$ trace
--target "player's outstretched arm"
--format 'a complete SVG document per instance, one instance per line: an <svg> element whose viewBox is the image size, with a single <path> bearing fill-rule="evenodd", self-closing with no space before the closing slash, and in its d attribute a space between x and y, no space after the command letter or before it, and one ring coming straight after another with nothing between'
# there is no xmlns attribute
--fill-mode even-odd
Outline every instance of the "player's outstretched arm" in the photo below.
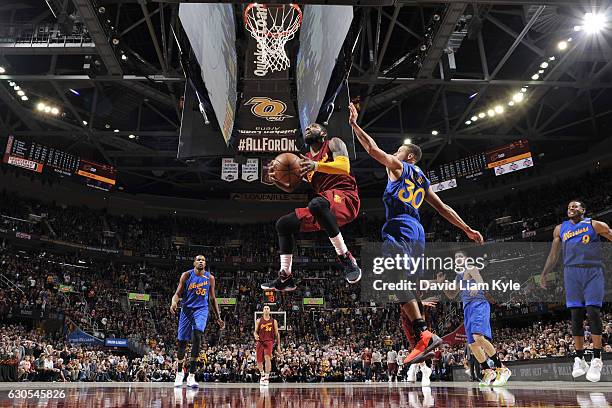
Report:
<svg viewBox="0 0 612 408"><path fill-rule="evenodd" d="M387 168L392 171L403 169L403 165L399 159L393 155L385 152L379 148L373 138L366 133L357 123L358 114L354 105L350 102L349 107L349 123L351 126L360 143L369 155Z"/></svg>
<svg viewBox="0 0 612 408"><path fill-rule="evenodd" d="M480 244L483 242L483 237L479 232L470 228L454 210L449 205L445 204L433 190L430 185L425 199L439 214L452 224L456 226L460 229L472 240Z"/></svg>
<svg viewBox="0 0 612 408"><path fill-rule="evenodd" d="M552 270L556 264L558 260L561 245L560 230L561 225L557 225L553 232L553 240L551 246L551 248L544 267L540 277L540 286L546 290L546 277Z"/></svg>
<svg viewBox="0 0 612 408"><path fill-rule="evenodd" d="M612 241L612 230L605 222L597 221L593 220L592 223L593 227L597 233L599 235L609 240L610 241Z"/></svg>
<svg viewBox="0 0 612 408"><path fill-rule="evenodd" d="M184 286L189 274L189 272L183 272L181 276L176 290L175 293L172 298L170 309L172 313L176 313L178 307L178 303L182 297L183 292L184 290Z"/></svg>
<svg viewBox="0 0 612 408"><path fill-rule="evenodd" d="M221 317L220 311L216 297L215 292L215 279L213 275L211 273L210 278L210 288L209 297L211 301L213 308L213 312L215 313L217 320L217 321L222 331L225 327L225 324Z"/></svg>

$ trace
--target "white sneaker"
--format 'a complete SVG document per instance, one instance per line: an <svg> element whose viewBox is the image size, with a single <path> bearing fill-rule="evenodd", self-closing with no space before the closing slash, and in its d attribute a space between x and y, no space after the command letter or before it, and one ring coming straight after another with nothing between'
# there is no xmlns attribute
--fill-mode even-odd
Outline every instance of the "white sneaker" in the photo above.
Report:
<svg viewBox="0 0 612 408"><path fill-rule="evenodd" d="M429 368L426 364L419 368L422 374L422 378L421 382L422 387L428 387L431 383L430 376L432 372L431 368Z"/></svg>
<svg viewBox="0 0 612 408"><path fill-rule="evenodd" d="M176 375L174 383L174 387L181 387L183 383L184 379L184 372L181 370L176 373Z"/></svg>
<svg viewBox="0 0 612 408"><path fill-rule="evenodd" d="M600 380L601 372L603 365L603 361L599 358L592 358L591 363L587 373L586 374L586 379L589 381L593 382L597 382Z"/></svg>
<svg viewBox="0 0 612 408"><path fill-rule="evenodd" d="M268 386L269 384L269 376L267 375L262 375L260 379L260 385L263 386Z"/></svg>
<svg viewBox="0 0 612 408"><path fill-rule="evenodd" d="M503 386L506 384L512 373L507 367L503 367L501 368L496 370L497 372L497 377L493 383L492 385L495 386Z"/></svg>
<svg viewBox="0 0 612 408"><path fill-rule="evenodd" d="M187 378L187 387L194 388L200 387L197 381L195 379L195 374L189 374Z"/></svg>
<svg viewBox="0 0 612 408"><path fill-rule="evenodd" d="M576 378L586 374L586 373L589 369L589 366L584 359L585 358L580 359L579 357L575 357L572 374L573 377Z"/></svg>
<svg viewBox="0 0 612 408"><path fill-rule="evenodd" d="M419 368L417 364L411 364L408 371L407 378L407 382L415 383L416 381L416 376Z"/></svg>
<svg viewBox="0 0 612 408"><path fill-rule="evenodd" d="M480 380L479 386L487 386L491 385L492 382L496 380L496 374L495 370L491 369L487 369L489 370L484 370L483 376L481 382Z"/></svg>

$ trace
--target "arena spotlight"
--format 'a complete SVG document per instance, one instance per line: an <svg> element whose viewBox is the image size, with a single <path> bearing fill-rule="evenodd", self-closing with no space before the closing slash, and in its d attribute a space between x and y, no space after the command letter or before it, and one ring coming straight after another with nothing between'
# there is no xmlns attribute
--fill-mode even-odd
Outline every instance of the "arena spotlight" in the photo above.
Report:
<svg viewBox="0 0 612 408"><path fill-rule="evenodd" d="M55 107L51 108L51 113L54 115L58 115L59 113L59 109Z"/></svg>
<svg viewBox="0 0 612 408"><path fill-rule="evenodd" d="M541 68L538 72L538 74L543 74L544 72L543 68L542 70Z"/></svg>
<svg viewBox="0 0 612 408"><path fill-rule="evenodd" d="M530 78L533 80L538 80L539 78L539 74L535 74Z"/></svg>
<svg viewBox="0 0 612 408"><path fill-rule="evenodd" d="M119 129L114 129L114 133L118 133L119 131Z"/></svg>
<svg viewBox="0 0 612 408"><path fill-rule="evenodd" d="M522 102L524 98L524 94L519 92L519 93L514 94L512 98L514 102L518 103Z"/></svg>
<svg viewBox="0 0 612 408"><path fill-rule="evenodd" d="M133 134L131 134L127 137L129 137L129 139L134 139L137 137Z"/></svg>
<svg viewBox="0 0 612 408"><path fill-rule="evenodd" d="M435 136L439 134L440 133L436 130L432 130L431 133L431 134Z"/></svg>
<svg viewBox="0 0 612 408"><path fill-rule="evenodd" d="M487 112L487 115L490 117L494 117L496 114L495 110L491 109L490 108Z"/></svg>
<svg viewBox="0 0 612 408"><path fill-rule="evenodd" d="M483 118L487 115L483 112L482 112L478 114L478 115L479 118Z"/></svg>
<svg viewBox="0 0 612 408"><path fill-rule="evenodd" d="M567 49L568 45L567 41L561 41L557 44L557 48L562 51Z"/></svg>
<svg viewBox="0 0 612 408"><path fill-rule="evenodd" d="M540 64L540 68L546 69L549 65L548 62L543 62Z"/></svg>
<svg viewBox="0 0 612 408"><path fill-rule="evenodd" d="M478 119L479 118L475 115L473 116L469 119L473 122L477 121Z"/></svg>
<svg viewBox="0 0 612 408"><path fill-rule="evenodd" d="M14 87L16 85L15 82L11 81L9 81L9 85L10 87Z"/></svg>
<svg viewBox="0 0 612 408"><path fill-rule="evenodd" d="M504 110L503 106L499 105L498 105L494 107L495 112L498 114L502 114L504 111Z"/></svg>
<svg viewBox="0 0 612 408"><path fill-rule="evenodd" d="M89 125L88 124L88 122L84 120L83 119L82 124L85 126Z"/></svg>
<svg viewBox="0 0 612 408"><path fill-rule="evenodd" d="M469 125L473 122L471 120L467 120L466 122L465 120L465 125Z"/></svg>
<svg viewBox="0 0 612 408"><path fill-rule="evenodd" d="M508 102L508 106L514 106L515 102L512 100Z"/></svg>
<svg viewBox="0 0 612 408"><path fill-rule="evenodd" d="M6 71L4 67L0 66L0 74L4 74Z"/></svg>
<svg viewBox="0 0 612 408"><path fill-rule="evenodd" d="M22 90L18 90L17 93L19 96L24 96L25 94L26 93Z"/></svg>
<svg viewBox="0 0 612 408"><path fill-rule="evenodd" d="M523 93L524 93L528 90L526 89L528 88L525 87L521 88L520 92Z"/></svg>
<svg viewBox="0 0 612 408"><path fill-rule="evenodd" d="M13 88L15 91L20 91L21 89L21 87L17 85L14 85Z"/></svg>
<svg viewBox="0 0 612 408"><path fill-rule="evenodd" d="M553 61L557 58L555 56L551 56L550 58L549 56L549 61Z"/></svg>
<svg viewBox="0 0 612 408"><path fill-rule="evenodd" d="M22 95L21 98L22 101L27 101L29 99L26 95Z"/></svg>
<svg viewBox="0 0 612 408"><path fill-rule="evenodd" d="M49 106L44 106L43 109L45 113L50 113L51 111L51 107Z"/></svg>
<svg viewBox="0 0 612 408"><path fill-rule="evenodd" d="M412 142L410 138L406 138L405 140L404 138L404 144L411 144L411 142Z"/></svg>
<svg viewBox="0 0 612 408"><path fill-rule="evenodd" d="M598 32L602 30L605 26L605 16L602 14L586 13L584 17L584 22L583 27L585 31L589 34L593 34Z"/></svg>

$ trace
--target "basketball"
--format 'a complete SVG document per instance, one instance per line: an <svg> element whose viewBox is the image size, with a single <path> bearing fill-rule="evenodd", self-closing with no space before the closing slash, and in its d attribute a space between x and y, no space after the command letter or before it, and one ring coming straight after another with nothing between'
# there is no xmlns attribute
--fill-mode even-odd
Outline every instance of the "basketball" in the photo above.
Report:
<svg viewBox="0 0 612 408"><path fill-rule="evenodd" d="M276 180L286 188L292 188L301 182L300 171L300 159L296 154L286 152L288 153L282 153L277 156L272 163L271 169L274 173Z"/></svg>

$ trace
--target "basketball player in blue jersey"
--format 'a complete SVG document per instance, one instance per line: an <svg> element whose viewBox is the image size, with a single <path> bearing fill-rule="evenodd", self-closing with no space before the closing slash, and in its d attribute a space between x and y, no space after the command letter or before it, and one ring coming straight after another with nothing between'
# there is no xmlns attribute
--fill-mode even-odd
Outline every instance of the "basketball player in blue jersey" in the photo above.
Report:
<svg viewBox="0 0 612 408"><path fill-rule="evenodd" d="M425 243L425 234L421 224L418 210L425 200L443 217L466 233L469 238L479 243L484 242L481 234L468 226L454 210L440 199L430 186L430 182L416 163L421 159L422 154L420 148L413 144L404 144L393 154L389 154L380 149L372 138L357 125L358 112L352 102L349 106L349 122L359 141L370 156L386 167L388 178L387 186L383 195L386 212L386 222L382 228L383 250L400 251L414 258L421 256ZM422 362L442 341L439 337L429 331L422 314L422 303L417 301L414 293L409 293L407 302L401 304L402 327L413 349L403 362L406 364Z"/></svg>
<svg viewBox="0 0 612 408"><path fill-rule="evenodd" d="M612 241L612 231L606 223L585 218L586 207L582 201L574 200L568 204L567 215L569 219L554 228L551 249L542 272L540 284L545 290L547 286L546 278L557 262L560 248L563 247L564 281L566 295L566 306L571 310L572 334L574 339L576 354L572 374L576 378L586 374L586 379L592 382L599 381L603 364L601 359L602 343L602 326L601 311L604 295L604 286L605 282L601 249L600 236ZM589 366L584 359L584 330L583 323L585 311L589 322L593 345L593 357Z"/></svg>
<svg viewBox="0 0 612 408"><path fill-rule="evenodd" d="M183 384L184 374L187 369L184 364L184 359L188 341L192 342L188 371L187 386L194 388L199 386L195 379L196 363L199 355L208 316L209 297L221 331L226 327L221 317L215 294L215 278L210 272L205 270L206 260L203 255L196 255L194 262L194 268L182 274L177 288L172 300L170 309L172 313L176 313L180 299L183 299L178 328L178 365L180 370L176 374L174 386L179 388Z"/></svg>
<svg viewBox="0 0 612 408"><path fill-rule="evenodd" d="M492 333L490 321L490 305L483 290L476 285L484 282L478 268L472 265L466 265L467 253L463 251L456 251L455 256L455 265L459 271L455 279L460 286L454 290L443 290L447 297L453 299L459 294L462 302L464 313L464 324L468 345L472 353L481 366L482 378L480 385L485 386L502 386L506 384L512 372L507 368L503 366L492 343ZM444 282L444 275L439 272L437 282ZM495 369L491 369L488 364L488 358L493 361Z"/></svg>

